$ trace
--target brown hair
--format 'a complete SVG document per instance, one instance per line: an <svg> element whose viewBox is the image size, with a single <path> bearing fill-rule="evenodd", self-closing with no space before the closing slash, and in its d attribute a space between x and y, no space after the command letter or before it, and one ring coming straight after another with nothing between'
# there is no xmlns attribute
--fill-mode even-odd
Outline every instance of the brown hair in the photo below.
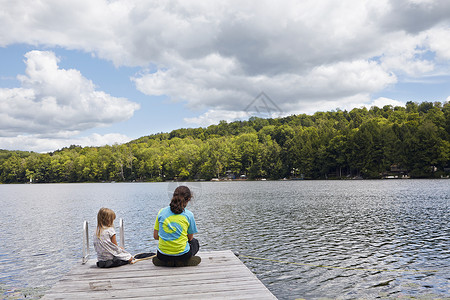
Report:
<svg viewBox="0 0 450 300"><path fill-rule="evenodd" d="M96 234L99 238L103 229L104 229L112 226L116 216L113 210L106 208L102 207L99 211L97 215L97 227Z"/></svg>
<svg viewBox="0 0 450 300"><path fill-rule="evenodd" d="M175 214L179 214L183 212L187 204L191 199L192 195L190 189L186 186L178 186L175 190L171 201L170 206L171 211Z"/></svg>

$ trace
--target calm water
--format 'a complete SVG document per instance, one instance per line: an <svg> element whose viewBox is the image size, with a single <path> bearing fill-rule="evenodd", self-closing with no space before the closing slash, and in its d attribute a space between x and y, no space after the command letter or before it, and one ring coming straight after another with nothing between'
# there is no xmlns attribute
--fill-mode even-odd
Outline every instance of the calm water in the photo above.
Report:
<svg viewBox="0 0 450 300"><path fill-rule="evenodd" d="M204 250L231 249L240 253L241 259L279 299L304 298L308 299L329 298L351 299L360 298L450 298L450 180L379 180L375 181L306 181L189 183L197 197L189 206L195 215L200 232L197 236ZM175 183L149 183L107 184L4 185L0 185L0 297L13 299L22 298L39 298L75 264L80 262L82 221L89 220L92 235L97 210L103 206L113 209L125 222L126 249L133 253L156 250L156 243L152 237L154 220L158 209L168 204L170 192L176 187ZM252 256L266 259L247 258Z"/></svg>

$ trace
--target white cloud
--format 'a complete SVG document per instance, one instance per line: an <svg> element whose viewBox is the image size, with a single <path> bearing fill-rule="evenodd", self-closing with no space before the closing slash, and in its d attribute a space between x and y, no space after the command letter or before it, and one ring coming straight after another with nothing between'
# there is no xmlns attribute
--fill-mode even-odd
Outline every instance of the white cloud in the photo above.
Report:
<svg viewBox="0 0 450 300"><path fill-rule="evenodd" d="M291 110L298 114L306 113L308 114L312 114L318 111L329 111L337 109L346 110L350 110L356 107L362 107L367 105L371 101L369 93L361 93L359 94L353 95L345 97L335 98L331 100L329 99L320 99L315 102L294 103L291 107Z"/></svg>
<svg viewBox="0 0 450 300"><path fill-rule="evenodd" d="M221 121L224 120L228 122L232 122L238 120L247 119L252 115L245 111L240 111L234 112L236 111L216 110L210 110L197 117L183 119L189 124L195 124L196 126L200 126L205 127L213 124L217 124Z"/></svg>
<svg viewBox="0 0 450 300"><path fill-rule="evenodd" d="M200 110L212 106L211 114L226 110L233 111L241 111L262 91L275 98L278 106L284 111L288 111L292 103L299 103L309 102L314 104L318 101L331 101L363 93L376 92L397 81L396 76L387 72L376 63L362 60L325 65L321 65L304 74L286 73L271 76L265 75L248 76L231 60L215 55L214 58L208 57L203 60L197 60L188 62L173 60L175 67L167 70L160 70L154 73L144 74L134 80L138 89L145 93L155 95L167 94L178 100L186 100L191 108Z"/></svg>
<svg viewBox="0 0 450 300"><path fill-rule="evenodd" d="M450 60L450 27L442 28L444 27L439 27L429 31L427 35L427 44L429 45L429 49L435 53L438 60L445 61Z"/></svg>
<svg viewBox="0 0 450 300"><path fill-rule="evenodd" d="M381 108L387 105L398 106L403 106L406 104L404 103L393 99L382 97L381 97L372 101L372 102L370 105L366 105L366 107L371 108L369 107L375 106Z"/></svg>
<svg viewBox="0 0 450 300"><path fill-rule="evenodd" d="M425 32L412 36L409 34L402 32L392 33L392 39L384 46L381 59L381 65L384 69L401 74L405 74L411 76L420 76L428 73L434 70L435 66L435 62L426 56L430 50L426 43L429 33Z"/></svg>
<svg viewBox="0 0 450 300"><path fill-rule="evenodd" d="M27 151L31 151L41 153L50 152L65 147L69 147L70 145L91 146L99 146L119 144L128 142L133 139L121 134L113 134L104 135L94 134L84 137L70 137L65 138L57 137L43 137L39 135L20 135L13 137L0 137L0 149L6 149Z"/></svg>
<svg viewBox="0 0 450 300"><path fill-rule="evenodd" d="M67 70L58 68L59 59L52 52L42 51L31 51L26 54L26 74L17 76L23 87L10 89L4 88L0 90L0 136L33 135L37 134L49 136L66 136L75 135L84 130L96 127L108 125L129 119L140 106L123 98L117 98L96 89L93 83L82 75L79 71L73 69Z"/></svg>
<svg viewBox="0 0 450 300"><path fill-rule="evenodd" d="M435 1L403 2L413 14L424 13L423 22L419 27L391 1L305 1L301 3L290 1L274 6L269 2L262 1L257 4L223 4L213 12L203 7L204 18L199 17L202 11L174 9L166 16L175 22L169 22L189 37L196 36L190 31L198 25L208 23L208 32L202 32L198 45L185 38L181 44L175 43L166 48L167 52L158 54L160 65L150 72L143 72L133 79L138 89L147 95L167 95L174 101L185 101L190 109L210 110L200 118L210 119L207 115L216 115L220 112L237 112L263 90L277 100L277 104L286 112L292 107L312 107L323 110L327 107L343 107L348 99L360 98L360 101L349 101L363 105L370 103L370 95L398 82L398 78L405 75L415 78L438 71L432 53L436 53L436 57L446 59L448 29L450 18L441 12L450 10L444 2ZM164 45L169 42L162 38L158 45ZM167 38L174 38L170 29ZM189 26L180 20L190 20ZM151 27L149 18L144 22ZM400 22L389 22L395 18ZM345 101L340 105L335 105L340 101Z"/></svg>
<svg viewBox="0 0 450 300"><path fill-rule="evenodd" d="M382 17L379 21L378 25L389 30L396 30L403 31L414 34L427 30L443 23L448 25L450 6L450 2L443 0L393 0L388 3L390 9Z"/></svg>
<svg viewBox="0 0 450 300"><path fill-rule="evenodd" d="M396 100L383 97L380 97L374 100L371 100L369 94L358 94L347 97L337 98L332 100L328 99L324 100L318 100L314 102L295 102L285 106L288 112L282 111L278 111L274 112L272 117L284 117L293 114L301 114L305 113L309 114L313 114L318 111L331 111L337 109L346 110L350 111L354 108L366 107L370 109L372 106L383 107L386 105L399 106L404 106L404 103ZM222 120L229 122L240 120L245 120L252 116L264 118L267 117L267 113L262 106L261 112L249 111L243 111L209 110L198 117L185 119L186 123L194 124L198 126L208 126L213 124L217 124ZM271 100L276 104L276 100L272 99Z"/></svg>
<svg viewBox="0 0 450 300"><path fill-rule="evenodd" d="M18 43L83 50L117 65L140 66L145 70L133 77L136 88L147 95L166 95L174 101L183 101L191 110L206 111L203 115L189 120L202 124L218 119L228 119L238 115L262 91L266 92L285 113L306 112L346 107L350 105L369 105L381 100L371 100L371 96L400 81L405 77L418 79L435 74L449 73L450 47L450 2L445 0L368 0L242 1L216 1L80 0L12 1L0 0L1 10L0 46ZM27 75L20 78L23 85L21 89L0 90L0 99L10 99L6 107L10 113L1 115L0 121L3 134L15 134L26 128L25 132L55 132L55 123L64 132L71 133L117 121L120 115L128 119L137 107L125 99L115 98L95 90L93 83L74 70L60 70L56 58L41 55L37 63L34 57L28 57ZM24 107L40 112L37 117L24 110ZM75 101L73 95L84 94L80 101Z"/></svg>
<svg viewBox="0 0 450 300"><path fill-rule="evenodd" d="M0 0L5 8L0 14L4 29L0 35L0 45L19 43L67 47L94 53L100 57L111 60L118 65L146 65L152 62L159 67L171 67L170 54L176 54L185 59L198 59L216 53L228 58L235 58L247 73L272 73L286 70L299 72L306 68L343 61L365 59L382 54L384 45L396 41L398 37L395 33L408 32L413 38L416 34L442 24L448 29L450 6L447 1L389 0L376 1L346 0L299 1L286 0L275 3L271 1L253 1L245 2L234 0L223 2L202 1L198 0L165 2L141 0L118 0L114 1L96 0L71 1L67 0L31 2L23 0L12 1Z"/></svg>

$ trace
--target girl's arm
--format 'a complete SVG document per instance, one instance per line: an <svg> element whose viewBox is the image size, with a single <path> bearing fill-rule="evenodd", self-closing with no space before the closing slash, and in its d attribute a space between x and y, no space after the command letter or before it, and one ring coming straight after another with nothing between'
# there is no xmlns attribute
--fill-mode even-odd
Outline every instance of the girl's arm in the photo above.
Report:
<svg viewBox="0 0 450 300"><path fill-rule="evenodd" d="M188 241L191 241L193 239L194 235L195 234L189 234L187 235L188 237Z"/></svg>
<svg viewBox="0 0 450 300"><path fill-rule="evenodd" d="M116 245L118 245L116 238L116 235L113 235L111 238L111 242Z"/></svg>
<svg viewBox="0 0 450 300"><path fill-rule="evenodd" d="M154 232L154 238L155 240L159 240L159 231L155 229Z"/></svg>
<svg viewBox="0 0 450 300"><path fill-rule="evenodd" d="M116 240L116 235L114 234L111 238L111 242L116 245L118 246L117 239ZM127 260L129 261L127 262L132 263L133 259L133 256L130 256L132 257ZM119 248L123 249L122 247ZM128 255L130 255L129 253Z"/></svg>

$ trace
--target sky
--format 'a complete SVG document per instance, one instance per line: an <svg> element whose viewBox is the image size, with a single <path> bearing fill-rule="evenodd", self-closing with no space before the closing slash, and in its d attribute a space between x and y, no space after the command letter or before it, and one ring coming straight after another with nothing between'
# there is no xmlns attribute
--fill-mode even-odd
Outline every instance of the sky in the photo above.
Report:
<svg viewBox="0 0 450 300"><path fill-rule="evenodd" d="M351 0L255 1L91 0L44 0L38 1L16 0L0 0L0 130L0 149L51 152L71 145L92 146L119 144L144 136L181 128L204 127L223 121L247 120L250 116L269 117L376 106L403 105L408 101L450 101L450 0Z"/></svg>

